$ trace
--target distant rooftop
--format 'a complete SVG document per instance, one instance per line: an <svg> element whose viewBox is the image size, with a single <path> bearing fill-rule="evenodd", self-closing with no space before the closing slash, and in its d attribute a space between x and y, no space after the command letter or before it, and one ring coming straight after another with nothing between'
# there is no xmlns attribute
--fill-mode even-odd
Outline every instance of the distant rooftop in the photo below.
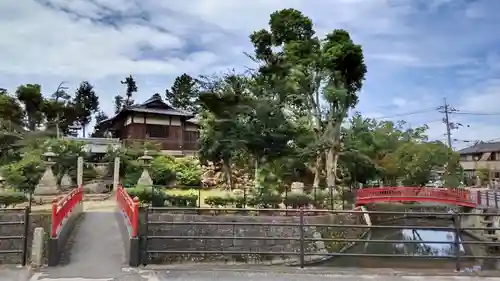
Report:
<svg viewBox="0 0 500 281"><path fill-rule="evenodd" d="M472 146L459 150L458 153L463 154L483 153L490 152L496 152L496 151L500 152L500 142L481 142Z"/></svg>
<svg viewBox="0 0 500 281"><path fill-rule="evenodd" d="M112 123L117 117L127 112L135 112L156 114L163 115L180 116L184 116L188 118L188 120L194 117L193 113L189 112L179 109L173 107L164 102L161 97L157 92L143 103L134 105L124 108L114 116L103 121L99 124Z"/></svg>

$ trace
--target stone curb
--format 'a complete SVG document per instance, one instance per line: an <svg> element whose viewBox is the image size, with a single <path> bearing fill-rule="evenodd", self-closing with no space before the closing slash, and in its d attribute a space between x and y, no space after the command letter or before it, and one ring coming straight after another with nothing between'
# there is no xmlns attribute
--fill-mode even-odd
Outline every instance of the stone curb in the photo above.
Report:
<svg viewBox="0 0 500 281"><path fill-rule="evenodd" d="M436 270L414 269L395 269L377 268L373 269L361 268L318 267L309 267L302 269L294 267L276 266L263 266L241 265L231 265L213 263L209 264L187 264L165 265L148 265L143 269L159 271L165 270L170 271L186 271L209 272L219 271L236 272L258 272L294 274L306 274L329 275L333 274L347 276L373 275L382 276L460 276L483 277L500 277L500 271L494 271L462 272L457 273L452 270Z"/></svg>

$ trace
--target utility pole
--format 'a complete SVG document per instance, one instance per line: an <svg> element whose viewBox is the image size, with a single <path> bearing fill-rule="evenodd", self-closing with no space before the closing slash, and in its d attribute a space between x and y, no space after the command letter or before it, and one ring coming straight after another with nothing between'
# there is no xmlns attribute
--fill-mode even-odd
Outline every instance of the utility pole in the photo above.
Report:
<svg viewBox="0 0 500 281"><path fill-rule="evenodd" d="M445 97L444 99L444 107L445 117L446 131L448 143L448 145L451 149L452 148L451 131L449 119L449 106L447 103L447 101Z"/></svg>
<svg viewBox="0 0 500 281"><path fill-rule="evenodd" d="M457 129L463 125L459 123L450 122L449 115L454 112L457 112L458 110L454 108L450 107L450 106L447 102L447 98L444 98L444 105L439 107L438 110L442 113L444 113L443 123L445 124L446 128L446 133L448 145L451 149L452 147L452 136L451 131Z"/></svg>

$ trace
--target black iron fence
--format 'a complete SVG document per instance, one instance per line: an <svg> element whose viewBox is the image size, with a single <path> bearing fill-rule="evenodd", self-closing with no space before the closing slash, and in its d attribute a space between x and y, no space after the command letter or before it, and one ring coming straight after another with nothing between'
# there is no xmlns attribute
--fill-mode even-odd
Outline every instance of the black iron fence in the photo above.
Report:
<svg viewBox="0 0 500 281"><path fill-rule="evenodd" d="M229 209L236 212L232 215L197 215L212 211L217 214L218 209L208 208L151 208L145 207L142 213L140 235L141 242L140 259L144 264L173 261L177 258L208 261L223 260L249 261L249 259L270 260L275 264L277 256L283 264L294 264L303 267L307 265L344 257L367 258L426 259L451 261L456 270L460 270L463 265L479 260L498 259L500 255L495 253L500 245L496 237L500 237L500 228L486 223L499 214L451 213L379 211L329 210L314 210L294 209L286 212L294 212L295 216L278 217L274 216L245 216L240 209ZM370 238L370 233L378 231L402 229L410 231L419 230L437 231L449 233L447 239L406 239ZM350 251L361 243L396 245L390 253L384 252ZM439 244L446 249L438 255L432 255L432 244ZM484 228L467 220L472 216L483 219ZM477 244L485 249L481 254L467 249ZM407 251L407 247L420 248L420 253ZM464 234L475 239L461 239ZM263 210L245 210L256 213ZM412 220L418 220L412 224L407 223ZM402 219L404 223L394 224ZM280 213L284 210L273 210Z"/></svg>
<svg viewBox="0 0 500 281"><path fill-rule="evenodd" d="M24 267L26 265L28 258L28 248L29 226L29 219L30 215L29 208L4 208L0 209L0 260L5 263L10 263L14 261L19 260ZM13 255L16 255L21 258L9 258Z"/></svg>

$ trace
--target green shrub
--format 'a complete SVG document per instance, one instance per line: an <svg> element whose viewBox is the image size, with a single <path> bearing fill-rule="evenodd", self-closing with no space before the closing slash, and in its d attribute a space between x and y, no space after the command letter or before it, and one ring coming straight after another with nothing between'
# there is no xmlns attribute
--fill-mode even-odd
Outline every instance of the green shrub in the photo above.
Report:
<svg viewBox="0 0 500 281"><path fill-rule="evenodd" d="M25 193L19 192L10 192L6 191L8 192L1 192L0 195L0 206L4 208L10 207L14 207L17 204L19 204L27 201L27 197L26 197Z"/></svg>
<svg viewBox="0 0 500 281"><path fill-rule="evenodd" d="M188 207L192 208L198 206L198 195L194 194L176 195L165 194L165 200L167 205L174 207Z"/></svg>
<svg viewBox="0 0 500 281"><path fill-rule="evenodd" d="M162 192L158 190L148 187L136 187L132 188L128 188L126 189L128 194L133 198L137 197L140 203L143 203L152 204L153 207L160 207L165 206L166 195Z"/></svg>
<svg viewBox="0 0 500 281"><path fill-rule="evenodd" d="M178 185L182 186L197 187L201 186L201 180L202 172L201 167L198 162L194 159L190 158L179 158L175 160L175 164L174 168L175 170L176 178Z"/></svg>
<svg viewBox="0 0 500 281"><path fill-rule="evenodd" d="M288 207L295 209L306 207L312 203L313 201L311 197L309 195L300 193L291 193L289 194L288 194L283 203Z"/></svg>
<svg viewBox="0 0 500 281"><path fill-rule="evenodd" d="M154 158L151 164L151 174L153 181L155 185L162 185L167 186L171 184L176 179L176 175L174 161L176 160L171 157L165 156L159 156Z"/></svg>
<svg viewBox="0 0 500 281"><path fill-rule="evenodd" d="M282 203L282 199L281 195L275 193L269 192L265 192L263 193L258 193L251 196L248 201L248 206L258 208L279 208L280 203Z"/></svg>
<svg viewBox="0 0 500 281"><path fill-rule="evenodd" d="M331 207L331 203L330 196L328 190L319 191L318 189L314 195L313 193L312 202L313 206L317 209L330 209Z"/></svg>
<svg viewBox="0 0 500 281"><path fill-rule="evenodd" d="M210 206L211 207L226 207L232 204L233 202L233 198L228 196L210 196L206 198L205 197L204 203Z"/></svg>

